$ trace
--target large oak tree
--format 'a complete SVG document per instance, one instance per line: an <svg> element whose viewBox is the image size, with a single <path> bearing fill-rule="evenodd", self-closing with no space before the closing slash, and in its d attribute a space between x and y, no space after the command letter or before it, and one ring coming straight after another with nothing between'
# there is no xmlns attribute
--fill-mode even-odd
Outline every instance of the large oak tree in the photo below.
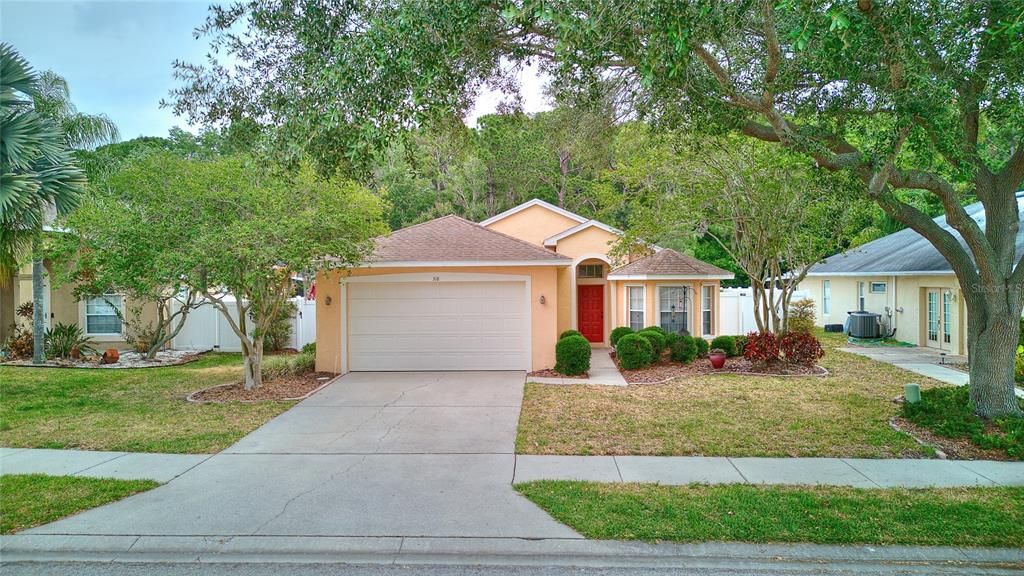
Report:
<svg viewBox="0 0 1024 576"><path fill-rule="evenodd" d="M205 28L218 52L231 54L231 65L178 63L184 87L175 94L176 109L201 120L220 122L242 117L273 125L282 151L310 153L323 164L359 166L361 158L395 132L465 108L484 84L507 84L511 67L535 59L554 75L557 92L595 98L610 83L619 86L618 104L663 126L686 124L701 130L734 131L803 152L825 169L850 171L863 181L863 194L930 241L950 263L960 283L967 308L972 400L981 416L1020 414L1013 390L1013 362L1024 298L1024 268L1014 250L1020 222L1016 194L1024 175L1024 5L1020 0L747 0L696 2L653 0L400 0L393 2L345 2L338 0L253 0L213 11ZM896 194L899 189L925 190L940 200L955 236ZM971 194L984 204L987 221L978 224L962 209L962 195Z"/></svg>

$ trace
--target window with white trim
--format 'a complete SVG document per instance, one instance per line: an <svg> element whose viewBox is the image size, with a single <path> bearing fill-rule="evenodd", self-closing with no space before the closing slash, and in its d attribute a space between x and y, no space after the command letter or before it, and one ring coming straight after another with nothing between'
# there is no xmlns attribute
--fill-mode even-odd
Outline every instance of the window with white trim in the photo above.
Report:
<svg viewBox="0 0 1024 576"><path fill-rule="evenodd" d="M577 278L603 278L604 274L604 267L600 264L582 264L578 266L578 271Z"/></svg>
<svg viewBox="0 0 1024 576"><path fill-rule="evenodd" d="M822 289L822 313L826 315L830 314L831 302L831 291L830 280L823 280Z"/></svg>
<svg viewBox="0 0 1024 576"><path fill-rule="evenodd" d="M122 332L123 296L114 294L105 294L103 295L90 296L85 299L86 312L85 313L86 333L90 335L120 335Z"/></svg>
<svg viewBox="0 0 1024 576"><path fill-rule="evenodd" d="M641 286L628 286L629 327L637 331L642 330L645 326L645 287Z"/></svg>
<svg viewBox="0 0 1024 576"><path fill-rule="evenodd" d="M706 285L702 287L702 334L706 336L713 335L713 315L714 293L715 286Z"/></svg>
<svg viewBox="0 0 1024 576"><path fill-rule="evenodd" d="M870 282L870 292L874 294L884 294L886 291L886 282Z"/></svg>
<svg viewBox="0 0 1024 576"><path fill-rule="evenodd" d="M669 333L689 333L690 327L688 322L689 314L689 290L687 286L658 286L660 320L659 324L662 329Z"/></svg>
<svg viewBox="0 0 1024 576"><path fill-rule="evenodd" d="M858 310L863 311L866 309L865 288L865 282L857 282L858 294Z"/></svg>

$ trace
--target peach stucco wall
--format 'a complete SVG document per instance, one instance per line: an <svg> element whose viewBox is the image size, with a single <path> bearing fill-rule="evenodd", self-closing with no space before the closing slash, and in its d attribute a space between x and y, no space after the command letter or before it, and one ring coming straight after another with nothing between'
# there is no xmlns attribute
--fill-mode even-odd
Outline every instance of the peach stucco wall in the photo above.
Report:
<svg viewBox="0 0 1024 576"><path fill-rule="evenodd" d="M627 286L645 286L645 326L659 325L658 308L658 286L676 286L685 285L691 288L691 299L688 318L689 330L692 335L697 335L701 333L701 286L715 286L715 296L712 307L712 321L715 335L719 334L718 325L720 315L717 309L719 299L718 295L719 281L711 281L688 280L684 281L660 280L647 280L645 281L613 281L613 288L616 292L616 301L613 321L615 327L629 325L629 319Z"/></svg>
<svg viewBox="0 0 1024 576"><path fill-rule="evenodd" d="M574 258L585 255L598 254L606 256L619 237L595 226L592 226L559 240L555 249L560 254Z"/></svg>
<svg viewBox="0 0 1024 576"><path fill-rule="evenodd" d="M487 274L529 276L531 280L531 309L532 371L554 366L554 349L558 333L558 290L556 276L560 266L533 266L523 267L507 266L502 267L433 267L357 269L349 271L332 271L319 274L317 281L317 350L316 369L323 372L340 373L342 369L342 339L347 333L347 326L342 326L342 306L348 305L340 300L340 284L344 277L397 274L430 273ZM546 303L540 304L540 298L543 294ZM325 303L329 297L332 304Z"/></svg>
<svg viewBox="0 0 1024 576"><path fill-rule="evenodd" d="M577 221L538 205L534 205L486 226L490 229L542 246L545 239L579 224Z"/></svg>

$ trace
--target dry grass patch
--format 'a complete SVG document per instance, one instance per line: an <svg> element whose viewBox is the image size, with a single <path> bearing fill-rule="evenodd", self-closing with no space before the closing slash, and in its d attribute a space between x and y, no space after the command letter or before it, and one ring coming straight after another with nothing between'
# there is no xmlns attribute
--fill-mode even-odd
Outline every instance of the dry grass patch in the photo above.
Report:
<svg viewBox="0 0 1024 576"><path fill-rule="evenodd" d="M891 428L888 421L899 412L892 399L901 394L903 384L912 380L927 388L940 383L870 359L836 350L845 340L834 335L825 335L826 356L819 363L830 371L831 376L802 378L735 375L702 375L653 385L633 385L623 388L596 386L551 386L529 383L526 388L517 441L517 452L527 454L778 456L789 457L929 457L933 452Z"/></svg>

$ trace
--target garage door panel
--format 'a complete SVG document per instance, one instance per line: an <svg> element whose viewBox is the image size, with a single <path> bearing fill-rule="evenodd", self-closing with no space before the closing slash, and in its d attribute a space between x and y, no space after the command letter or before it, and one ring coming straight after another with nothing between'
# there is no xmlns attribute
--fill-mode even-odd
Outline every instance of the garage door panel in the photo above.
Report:
<svg viewBox="0 0 1024 576"><path fill-rule="evenodd" d="M353 283L349 289L349 326L348 349L351 370L528 370L527 301L525 282L389 282L385 283Z"/></svg>

